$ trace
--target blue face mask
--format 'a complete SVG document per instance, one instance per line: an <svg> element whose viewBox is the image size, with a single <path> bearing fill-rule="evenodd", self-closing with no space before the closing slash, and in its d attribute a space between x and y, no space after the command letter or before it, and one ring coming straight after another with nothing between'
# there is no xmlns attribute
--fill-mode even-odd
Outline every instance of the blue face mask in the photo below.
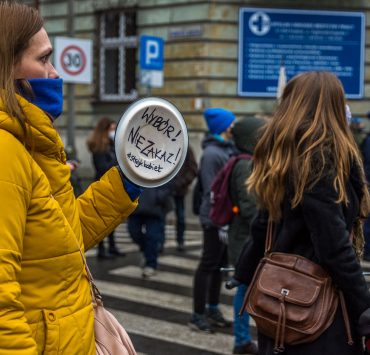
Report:
<svg viewBox="0 0 370 355"><path fill-rule="evenodd" d="M47 78L38 78L34 79L29 79L28 81L32 88L34 95L31 99L26 98L33 104L49 114L52 118L54 120L60 116L62 112L63 108L63 80L60 78L53 79Z"/></svg>

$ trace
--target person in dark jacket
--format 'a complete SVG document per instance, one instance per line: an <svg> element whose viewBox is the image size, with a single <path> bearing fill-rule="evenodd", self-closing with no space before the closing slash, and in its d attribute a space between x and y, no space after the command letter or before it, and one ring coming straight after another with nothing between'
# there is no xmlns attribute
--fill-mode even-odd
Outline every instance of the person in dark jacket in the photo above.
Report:
<svg viewBox="0 0 370 355"><path fill-rule="evenodd" d="M140 199L140 203L135 211L127 221L128 232L133 240L139 247L144 257L144 261L142 267L142 277L150 277L156 274L157 266L157 261L161 243L164 238L165 228L164 220L167 212L168 200L170 197L172 186L172 182L170 182L157 188L144 188Z"/></svg>
<svg viewBox="0 0 370 355"><path fill-rule="evenodd" d="M368 184L370 184L370 132L366 137L361 147L362 152L363 156L364 167L365 175L367 179ZM369 262L370 260L370 217L369 217L365 220L364 225L365 246L364 253L364 260Z"/></svg>
<svg viewBox="0 0 370 355"><path fill-rule="evenodd" d="M236 146L240 153L249 154L251 159L239 159L234 165L229 183L229 192L233 207L235 211L228 230L228 255L230 264L235 265L243 246L245 242L251 238L250 233L250 224L257 210L254 196L248 193L245 184L252 171L252 157L255 145L263 127L266 121L262 119L253 117L245 117L237 122L232 129L233 138ZM237 289L233 302L234 310L234 324L233 328L234 336L234 345L233 354L258 354L258 348L252 341L249 326L249 316L247 312L244 312L243 316L239 318L239 312L242 306L247 288L247 284L240 284Z"/></svg>
<svg viewBox="0 0 370 355"><path fill-rule="evenodd" d="M363 135L362 140L359 145L362 154L365 174L368 184L370 184L370 133L366 131L363 123L361 127L360 125L357 130L360 130ZM363 260L370 262L370 216L364 221L364 234L365 240L364 253ZM367 118L370 119L370 112L367 113Z"/></svg>
<svg viewBox="0 0 370 355"><path fill-rule="evenodd" d="M218 306L219 302L222 277L221 276L220 267L227 265L227 246L219 236L219 229L210 221L209 214L211 206L210 197L210 192L213 179L222 168L231 155L235 153L235 148L231 138L231 131L235 118L234 114L227 110L220 108L209 108L204 111L204 116L208 126L209 133L202 142L203 152L200 164L200 177L202 188L202 195L199 216L203 231L203 249L201 259L194 278L193 297L193 313L189 325L193 329L209 333L213 331L212 325L220 327L228 327L232 324L224 318ZM206 303L209 304L206 310Z"/></svg>
<svg viewBox="0 0 370 355"><path fill-rule="evenodd" d="M253 170L247 184L249 191L256 194L260 209L258 215L252 224L252 238L244 247L236 269L235 278L246 284L250 284L258 263L264 254L267 224L270 219L274 228L272 251L289 253L303 256L318 264L328 272L336 286L343 292L350 319L351 330L354 344L349 344L340 305L331 324L315 341L294 346L285 344L284 355L325 355L329 354L352 355L363 354L362 336L370 335L370 296L359 261L363 239L359 219L369 215L369 197L359 151L346 121L344 90L336 76L327 72L308 72L298 75L290 80L284 90L282 99L272 119L256 145ZM258 332L259 351L261 355L274 353L274 339Z"/></svg>
<svg viewBox="0 0 370 355"><path fill-rule="evenodd" d="M107 117L102 117L96 125L87 143L88 148L92 154L92 158L95 169L95 180L97 181L112 167L118 165L114 150L114 138L116 127L116 123ZM105 249L103 241L98 244L98 251L97 258L110 258L116 256L122 256L126 255L116 247L114 232L109 234L108 239L109 245L108 250Z"/></svg>
<svg viewBox="0 0 370 355"><path fill-rule="evenodd" d="M177 251L184 251L184 242L185 244L184 236L186 224L185 221L185 197L188 191L190 185L197 175L198 168L197 163L195 159L194 154L190 146L188 146L187 154L184 163L179 172L176 176L173 183L173 189L172 193L174 197L175 204L176 224L176 229Z"/></svg>

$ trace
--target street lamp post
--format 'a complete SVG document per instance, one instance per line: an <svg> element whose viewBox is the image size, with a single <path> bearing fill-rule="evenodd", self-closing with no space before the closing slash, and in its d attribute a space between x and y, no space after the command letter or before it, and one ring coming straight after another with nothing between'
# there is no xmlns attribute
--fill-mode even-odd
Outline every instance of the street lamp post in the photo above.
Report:
<svg viewBox="0 0 370 355"><path fill-rule="evenodd" d="M74 100L75 88L74 83L67 83L67 99L68 105L67 128L67 152L72 156L69 158L75 158L76 154L75 147L75 119ZM74 37L75 32L74 29L74 0L68 0L68 23L67 21L68 28L68 33L69 37Z"/></svg>

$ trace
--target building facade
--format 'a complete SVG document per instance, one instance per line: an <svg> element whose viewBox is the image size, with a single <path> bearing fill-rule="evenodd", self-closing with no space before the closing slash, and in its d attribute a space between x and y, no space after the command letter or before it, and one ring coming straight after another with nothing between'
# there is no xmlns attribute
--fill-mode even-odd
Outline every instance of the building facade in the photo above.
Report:
<svg viewBox="0 0 370 355"><path fill-rule="evenodd" d="M370 9L370 0L274 0L267 1L255 0L64 0L25 0L24 2L37 7L46 21L45 26L52 40L56 36L69 36L72 32L74 37L93 39L93 81L91 85L76 84L74 90L74 142L78 157L81 161L80 175L88 180L93 174L90 156L86 148L86 139L98 119L104 115L118 121L127 106L137 99L149 95L166 98L176 105L185 118L189 131L190 142L198 157L201 151L200 143L205 127L202 113L205 107L223 107L232 111L239 117L248 114L270 114L275 108L276 98L238 97L238 60L239 8L244 7L262 7L292 9L351 11L360 11L365 13L366 22ZM163 37L165 44L164 86L150 89L140 84L139 55L139 39L142 34ZM367 38L365 52L365 83L364 98L357 100L349 100L353 115L364 117L370 109L368 99L370 95L370 56ZM64 141L68 132L68 103L66 99L64 115L56 122ZM366 32L370 31L366 23Z"/></svg>

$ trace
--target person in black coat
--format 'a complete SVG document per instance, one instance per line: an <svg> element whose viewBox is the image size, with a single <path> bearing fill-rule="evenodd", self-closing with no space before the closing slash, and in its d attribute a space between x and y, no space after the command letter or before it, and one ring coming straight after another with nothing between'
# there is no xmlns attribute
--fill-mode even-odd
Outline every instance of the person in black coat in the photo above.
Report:
<svg viewBox="0 0 370 355"><path fill-rule="evenodd" d="M253 162L252 157L255 146L266 122L264 119L255 117L244 117L235 124L232 130L233 137L236 147L241 154L249 154L249 158L242 158L237 161L233 167L229 182L229 192L231 201L234 208L234 213L228 229L228 260L230 265L235 265L243 245L250 237L250 224L256 212L256 204L254 195L248 193L245 184L245 182L250 175L252 170ZM247 288L246 284L241 283L237 288L233 301L234 315L234 322L233 326L234 338L234 345L233 354L258 354L258 348L252 340L249 324L249 316L246 311L240 318L239 312L243 302Z"/></svg>
<svg viewBox="0 0 370 355"><path fill-rule="evenodd" d="M317 339L312 342L293 346L285 344L284 355L325 355L329 354L352 355L363 354L363 346L362 337L370 335L370 296L359 261L363 239L360 220L369 214L369 197L359 151L346 121L344 92L340 81L332 74L325 72L308 72L299 75L289 81L284 91L281 102L256 147L254 157L254 167L247 184L249 191L256 194L260 211L257 217L252 223L252 237L245 245L236 267L235 278L246 284L250 284L257 266L264 254L267 223L272 220L274 230L272 251L296 254L307 258L318 264L328 272L336 286L343 292L350 319L351 333L355 344L349 345L341 308L338 306L333 322ZM274 339L258 332L259 354L274 354Z"/></svg>
<svg viewBox="0 0 370 355"><path fill-rule="evenodd" d="M364 136L362 141L359 145L363 158L364 168L365 174L368 184L370 184L370 132L365 132L364 124L358 126L358 128ZM365 240L364 255L363 259L368 262L370 262L370 217L368 217L364 223L364 232ZM367 114L368 119L370 119L370 111Z"/></svg>
<svg viewBox="0 0 370 355"><path fill-rule="evenodd" d="M221 235L218 227L214 225L209 216L211 205L211 189L212 181L228 160L236 151L232 139L231 131L234 124L235 118L234 113L222 108L207 108L204 112L204 116L209 131L202 142L203 151L200 163L199 176L202 188L202 192L199 213L199 217L203 232L203 248L200 260L194 276L193 299L193 312L190 320L188 324L191 329L198 331L209 333L213 332L215 328L225 328L231 326L231 322L224 317L219 306L220 300L220 293L222 278L220 268L227 265L227 245Z"/></svg>
<svg viewBox="0 0 370 355"><path fill-rule="evenodd" d="M110 168L118 164L114 150L114 139L116 127L116 123L112 120L106 117L104 117L99 120L87 142L88 148L92 154L92 158L95 169L95 180L99 180ZM115 240L114 231L108 237L109 246L107 250L104 248L104 240L98 244L98 258L110 258L116 256L123 256L126 254L119 250L116 245Z"/></svg>
<svg viewBox="0 0 370 355"><path fill-rule="evenodd" d="M146 278L154 276L157 271L157 261L159 252L161 248L161 244L164 239L165 227L165 216L167 212L169 200L171 199L172 182L169 182L164 185L153 188L144 188L140 198L140 202L136 210L130 216L127 221L128 232L133 240L139 247L143 255L142 276Z"/></svg>
<svg viewBox="0 0 370 355"><path fill-rule="evenodd" d="M188 191L190 185L197 175L198 167L192 148L189 145L188 148L186 158L183 165L178 173L174 179L172 195L173 195L175 204L176 226L176 231L177 251L184 251L184 247L185 241L184 237L186 225L185 220L185 197Z"/></svg>

